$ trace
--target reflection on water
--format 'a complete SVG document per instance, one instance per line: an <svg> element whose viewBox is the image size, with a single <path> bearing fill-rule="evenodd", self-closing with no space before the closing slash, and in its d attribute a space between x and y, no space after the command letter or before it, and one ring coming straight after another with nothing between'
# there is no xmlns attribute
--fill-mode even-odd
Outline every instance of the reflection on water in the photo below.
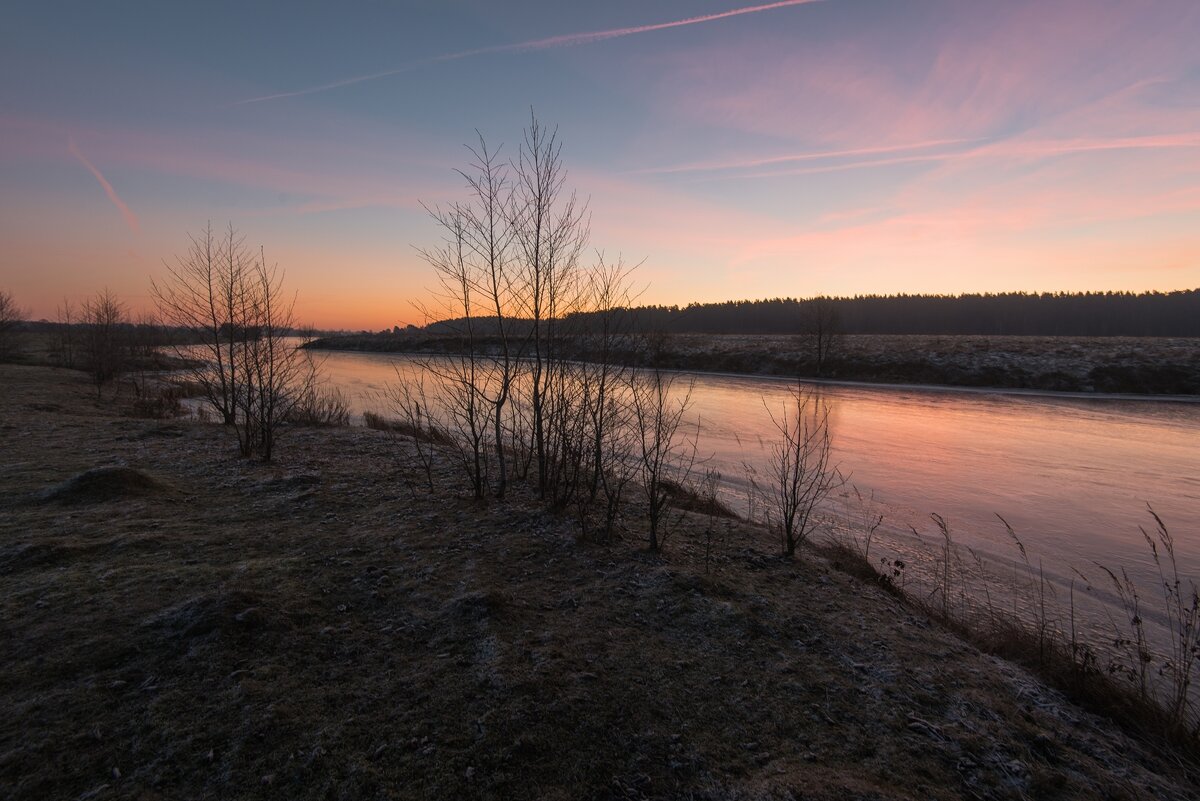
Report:
<svg viewBox="0 0 1200 801"><path fill-rule="evenodd" d="M830 405L836 459L855 487L879 503L893 544L905 550L903 538L911 525L927 536L937 536L928 515L935 511L947 519L957 541L995 559L1010 561L1019 557L996 514L1003 515L1052 577L1065 583L1074 567L1086 573L1096 562L1125 568L1147 589L1153 587L1151 558L1139 528L1152 523L1145 506L1150 503L1171 527L1184 576L1200 577L1200 404L1130 400L1081 399L898 388L826 386L816 388ZM700 418L700 452L723 474L726 494L737 503L745 489L745 462L764 470L773 428L767 408L781 409L791 387L789 382L763 378L697 375L692 396L691 419ZM323 365L333 384L344 393L356 412L384 409L379 395L398 372L415 377L419 368L403 356L332 352Z"/></svg>

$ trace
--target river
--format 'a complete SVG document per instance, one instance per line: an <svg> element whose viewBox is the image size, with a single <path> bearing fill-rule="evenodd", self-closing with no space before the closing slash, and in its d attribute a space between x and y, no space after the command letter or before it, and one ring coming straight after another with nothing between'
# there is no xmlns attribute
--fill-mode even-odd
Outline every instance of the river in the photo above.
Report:
<svg viewBox="0 0 1200 801"><path fill-rule="evenodd" d="M1158 573L1140 527L1154 532L1148 504L1162 517L1174 538L1181 576L1200 579L1200 403L1143 399L1107 399L924 388L851 385L808 386L829 405L835 460L849 481L834 515L856 517L861 494L884 519L877 553L918 561L940 546L941 538L929 515L936 512L948 522L954 541L1007 570L1020 565L1020 553L997 516L1002 514L1021 539L1035 568L1039 566L1061 594L1074 578L1082 590L1082 573L1096 585L1094 595L1107 596L1112 585L1096 564L1127 570L1145 596L1158 597ZM699 422L699 451L707 467L721 471L724 498L743 509L747 464L764 471L774 430L768 409L781 410L794 382L758 377L697 374L679 377L678 388L693 380L689 419ZM399 371L410 376L420 369L410 358L391 354L325 352L324 371L357 413L370 410L388 414L380 395Z"/></svg>

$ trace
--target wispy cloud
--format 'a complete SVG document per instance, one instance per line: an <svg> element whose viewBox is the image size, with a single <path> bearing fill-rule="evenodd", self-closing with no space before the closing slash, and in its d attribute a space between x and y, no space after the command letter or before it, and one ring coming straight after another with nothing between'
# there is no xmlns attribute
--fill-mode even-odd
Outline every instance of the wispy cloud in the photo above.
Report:
<svg viewBox="0 0 1200 801"><path fill-rule="evenodd" d="M724 168L752 168L799 160L843 157L862 155L869 158L845 160L837 163L763 170L711 177L716 178L766 178L848 171L917 163L1017 159L1035 160L1098 152L1176 149L1200 149L1200 133L1183 133L1121 137L1102 139L1019 139L997 142L967 149L879 158L868 156L954 144L954 140L893 148L867 148L856 151L842 151L763 160L757 162L731 163ZM683 170L662 170L668 172Z"/></svg>
<svg viewBox="0 0 1200 801"><path fill-rule="evenodd" d="M728 170L746 169L799 162L843 159L852 157L867 156L916 151L967 143L978 140L962 139L943 139L906 144L881 146L825 151L817 151L758 158L712 162L700 162L671 166L649 168L631 171L635 174L667 174L697 172L712 172Z"/></svg>
<svg viewBox="0 0 1200 801"><path fill-rule="evenodd" d="M101 185L109 199L119 210L131 231L136 234L139 230L139 223L136 215L118 195L112 185L104 176L79 150L73 140L69 140L69 151L82 165L88 169Z"/></svg>
<svg viewBox="0 0 1200 801"><path fill-rule="evenodd" d="M610 39L711 22L738 16L763 12L788 7L817 3L825 0L781 0L770 3L745 7L667 22L568 34L517 43L491 46L446 54L414 62L389 70L347 78L292 91L260 96L237 101L234 105L243 105L318 93L400 74L421 67L482 55L534 51L596 43Z"/></svg>

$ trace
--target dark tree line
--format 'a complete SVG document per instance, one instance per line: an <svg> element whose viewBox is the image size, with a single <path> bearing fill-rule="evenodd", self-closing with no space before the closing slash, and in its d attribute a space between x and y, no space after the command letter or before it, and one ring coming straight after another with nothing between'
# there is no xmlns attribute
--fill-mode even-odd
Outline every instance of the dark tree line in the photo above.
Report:
<svg viewBox="0 0 1200 801"><path fill-rule="evenodd" d="M862 296L800 300L789 298L666 306L644 306L632 310L633 319L639 329L676 333L744 334L791 334L807 330L814 316L821 316L815 305L830 305L841 334L966 334L1080 336L1200 336L1200 289L1169 292L1008 293L995 294Z"/></svg>
<svg viewBox="0 0 1200 801"><path fill-rule="evenodd" d="M638 330L666 333L735 334L806 334L829 327L820 325L825 320L840 334L1020 335L1063 336L1200 336L1200 289L1165 292L1014 293L951 295L863 295L851 297L781 298L690 304L686 306L643 306L621 311ZM453 333L460 329L459 320L444 320L427 325L423 332L431 334ZM572 315L574 326L587 328L599 325L594 311ZM477 334L495 334L495 318L481 317L474 320ZM523 320L509 320L514 331L530 324Z"/></svg>

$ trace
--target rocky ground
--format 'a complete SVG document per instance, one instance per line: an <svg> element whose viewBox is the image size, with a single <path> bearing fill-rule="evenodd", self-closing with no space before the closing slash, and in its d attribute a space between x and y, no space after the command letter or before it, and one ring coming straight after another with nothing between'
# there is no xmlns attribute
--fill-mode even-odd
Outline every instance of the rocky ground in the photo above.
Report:
<svg viewBox="0 0 1200 801"><path fill-rule="evenodd" d="M572 520L542 511L526 496L482 507L466 500L448 463L438 464L439 490L430 493L385 433L363 429L287 431L275 466L239 460L221 427L182 420L157 421L125 417L127 398L100 399L80 374L47 368L0 366L0 709L0 797L16 799L337 798L699 798L726 799L1195 798L1195 766L1080 710L1021 670L980 653L894 598L815 559L783 562L757 529L721 521L714 564L705 569L701 518L677 531L661 558L645 553L632 518L622 540L609 546L579 542Z"/></svg>

